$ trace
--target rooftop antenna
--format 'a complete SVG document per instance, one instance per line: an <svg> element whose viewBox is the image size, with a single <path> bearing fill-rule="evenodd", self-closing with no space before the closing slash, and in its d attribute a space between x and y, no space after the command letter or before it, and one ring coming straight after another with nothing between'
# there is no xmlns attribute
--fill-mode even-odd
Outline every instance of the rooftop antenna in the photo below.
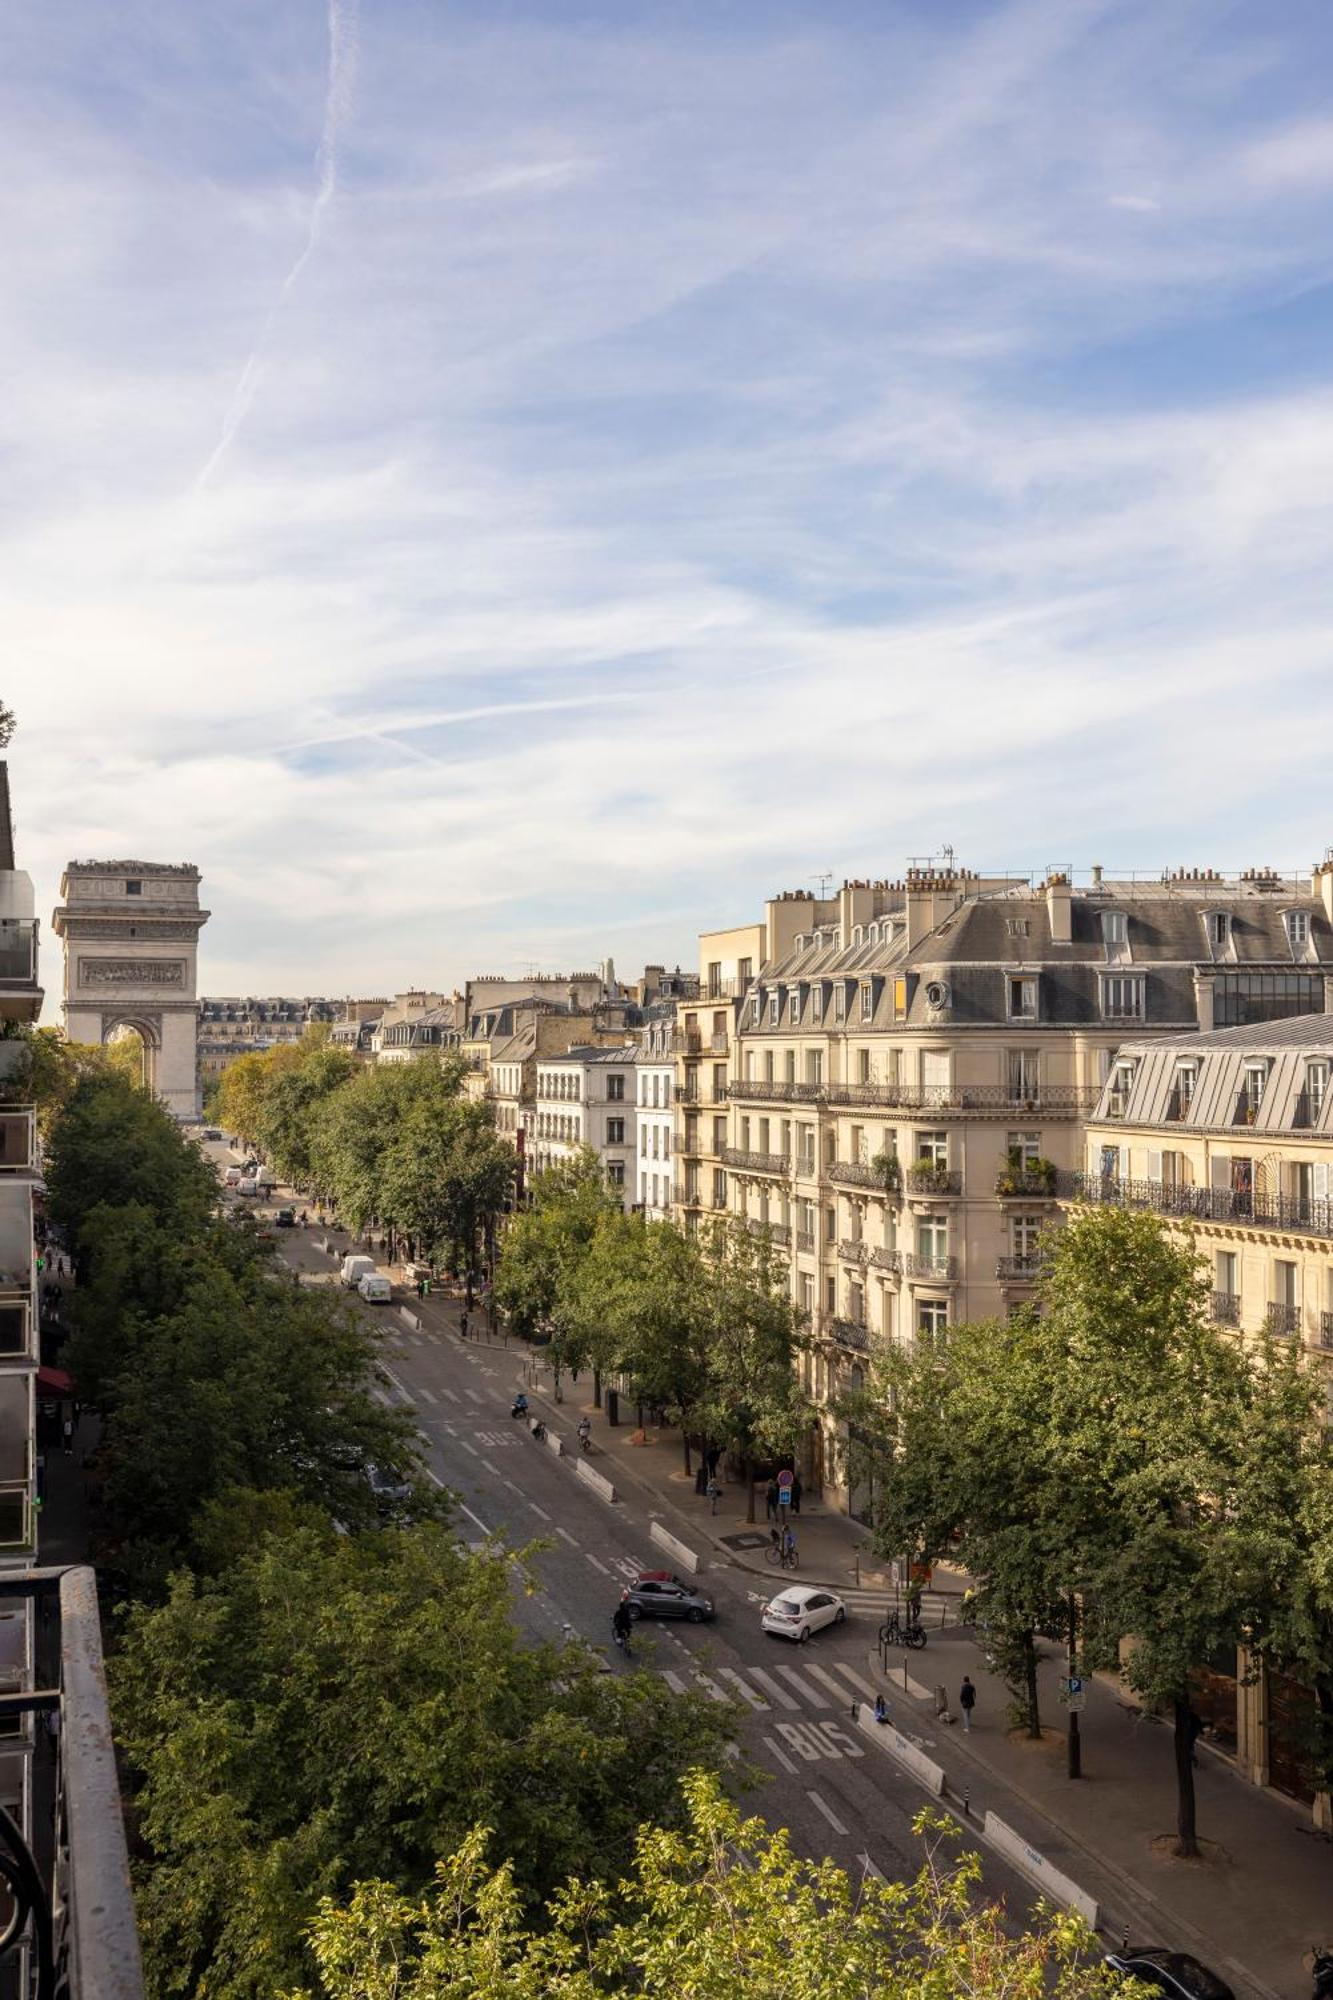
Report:
<svg viewBox="0 0 1333 2000"><path fill-rule="evenodd" d="M819 900L828 900L828 886L834 878L832 871L812 871L812 878L819 884Z"/></svg>

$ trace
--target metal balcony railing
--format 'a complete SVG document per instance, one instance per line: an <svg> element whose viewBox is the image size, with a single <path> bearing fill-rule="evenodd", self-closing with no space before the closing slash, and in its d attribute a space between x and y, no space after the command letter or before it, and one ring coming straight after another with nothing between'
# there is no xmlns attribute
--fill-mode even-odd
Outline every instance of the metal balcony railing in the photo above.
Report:
<svg viewBox="0 0 1333 2000"><path fill-rule="evenodd" d="M680 1191L679 1200L684 1207L701 1207L703 1198L700 1189L696 1186L687 1185Z"/></svg>
<svg viewBox="0 0 1333 2000"><path fill-rule="evenodd" d="M866 1188L881 1194L898 1195L901 1191L901 1183L891 1184L890 1179L867 1163L848 1161L833 1161L828 1168L828 1178L836 1184L847 1185Z"/></svg>
<svg viewBox="0 0 1333 2000"><path fill-rule="evenodd" d="M870 1252L870 1262L876 1267L895 1275L901 1275L902 1267L902 1255L897 1249L880 1246L872 1246Z"/></svg>
<svg viewBox="0 0 1333 2000"><path fill-rule="evenodd" d="M712 1089L690 1084L683 1085L677 1096L677 1102L689 1105L720 1105L727 1102L728 1087L725 1083Z"/></svg>
<svg viewBox="0 0 1333 2000"><path fill-rule="evenodd" d="M870 1247L865 1241L844 1239L838 1245L839 1258L846 1262L861 1264L869 1263Z"/></svg>
<svg viewBox="0 0 1333 2000"><path fill-rule="evenodd" d="M1169 1216L1216 1222L1240 1222L1255 1227L1333 1238L1333 1199L1262 1194L1244 1189L1198 1187L1081 1172L1059 1174L1058 1191L1064 1197L1077 1203L1151 1210Z"/></svg>
<svg viewBox="0 0 1333 2000"><path fill-rule="evenodd" d="M906 1183L909 1194L920 1196L957 1196L961 1194L961 1173L927 1160L910 1164L906 1171Z"/></svg>
<svg viewBox="0 0 1333 2000"><path fill-rule="evenodd" d="M716 1055L726 1055L729 1045L729 1038L726 1031L713 1031L709 1038L709 1045L712 1053Z"/></svg>
<svg viewBox="0 0 1333 2000"><path fill-rule="evenodd" d="M1034 1281L1041 1273L1044 1260L1037 1252L1002 1255L997 1258L996 1271L997 1279L1008 1281Z"/></svg>
<svg viewBox="0 0 1333 2000"><path fill-rule="evenodd" d="M786 1176L790 1174L790 1155L785 1153L753 1150L724 1146L720 1155L725 1165L747 1171Z"/></svg>
<svg viewBox="0 0 1333 2000"><path fill-rule="evenodd" d="M823 1323L825 1332L839 1344L855 1351L867 1351L869 1347L869 1331L863 1321L841 1317L826 1316Z"/></svg>
<svg viewBox="0 0 1333 2000"><path fill-rule="evenodd" d="M799 1253L812 1253L815 1247L815 1236L813 1230L797 1229L796 1234L796 1247Z"/></svg>
<svg viewBox="0 0 1333 2000"><path fill-rule="evenodd" d="M1043 1200L1055 1198L1057 1189L1056 1173L1033 1173L1004 1167L997 1173L996 1192L1001 1199Z"/></svg>
<svg viewBox="0 0 1333 2000"><path fill-rule="evenodd" d="M746 1224L751 1235L761 1238L767 1236L775 1246L789 1247L791 1239L791 1231L789 1226L778 1222L768 1222L760 1218L749 1218Z"/></svg>
<svg viewBox="0 0 1333 2000"><path fill-rule="evenodd" d="M1216 1323L1233 1327L1239 1327L1241 1303L1240 1295L1233 1292L1214 1290L1211 1295L1211 1317Z"/></svg>
<svg viewBox="0 0 1333 2000"><path fill-rule="evenodd" d="M951 1281L956 1278L957 1272L955 1256L927 1256L910 1252L905 1256L905 1270L908 1277L940 1282Z"/></svg>
<svg viewBox="0 0 1333 2000"><path fill-rule="evenodd" d="M0 1601L29 1601L35 1637L35 1686L0 1695L0 1715L6 1719L54 1712L58 1719L53 1799L39 1809L51 1816L35 1828L32 1848L12 1820L0 1825L12 1917L0 1953L25 1952L30 1969L24 1991L69 2000L142 2000L144 1988L107 1695L95 1578L91 1567L0 1574ZM33 1785L33 1799L42 1802L46 1787Z"/></svg>
<svg viewBox="0 0 1333 2000"><path fill-rule="evenodd" d="M1268 1302L1265 1316L1265 1329L1273 1335L1284 1337L1298 1335L1302 1329L1302 1315L1300 1306L1278 1302Z"/></svg>
<svg viewBox="0 0 1333 2000"><path fill-rule="evenodd" d="M760 1102L822 1103L832 1107L871 1108L949 1115L976 1113L1040 1113L1043 1118L1072 1118L1094 1109L1102 1092L1098 1086L1048 1085L1028 1092L1005 1084L915 1085L892 1083L817 1083L736 1078L730 1085L735 1099Z"/></svg>
<svg viewBox="0 0 1333 2000"><path fill-rule="evenodd" d="M1256 1123L1262 1104L1262 1093L1256 1095L1244 1088L1238 1094L1231 1123L1242 1126L1252 1126Z"/></svg>

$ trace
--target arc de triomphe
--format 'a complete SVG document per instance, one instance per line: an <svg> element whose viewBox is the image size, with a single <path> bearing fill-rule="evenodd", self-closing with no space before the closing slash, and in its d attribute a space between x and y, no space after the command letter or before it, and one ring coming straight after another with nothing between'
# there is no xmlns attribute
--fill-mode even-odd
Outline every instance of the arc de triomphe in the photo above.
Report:
<svg viewBox="0 0 1333 2000"><path fill-rule="evenodd" d="M69 863L61 878L62 905L53 913L53 924L64 945L64 1025L69 1040L101 1045L125 1028L136 1032L144 1045L146 1078L155 1095L181 1120L198 1117L196 960L198 936L210 913L199 906L200 873L194 865L109 861Z"/></svg>

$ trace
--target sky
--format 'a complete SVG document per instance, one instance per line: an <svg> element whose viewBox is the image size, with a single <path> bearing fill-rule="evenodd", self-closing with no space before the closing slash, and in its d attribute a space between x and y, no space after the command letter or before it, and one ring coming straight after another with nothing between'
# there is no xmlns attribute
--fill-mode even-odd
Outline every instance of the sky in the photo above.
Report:
<svg viewBox="0 0 1333 2000"><path fill-rule="evenodd" d="M9 757L20 853L47 921L67 858L191 860L203 871L202 991L349 994L459 983L471 972L697 962L697 931L752 919L776 891L889 873L948 844L974 869L1309 866L1333 839L1324 765L1333 717L1333 8L1305 0L281 0L11 0L0 14L0 693L21 721Z"/></svg>

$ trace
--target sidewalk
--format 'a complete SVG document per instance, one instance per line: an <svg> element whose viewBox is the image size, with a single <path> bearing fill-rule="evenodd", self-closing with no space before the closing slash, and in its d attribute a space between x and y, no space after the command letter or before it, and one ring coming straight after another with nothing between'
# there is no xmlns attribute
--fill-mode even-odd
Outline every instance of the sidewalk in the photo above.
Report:
<svg viewBox="0 0 1333 2000"><path fill-rule="evenodd" d="M1201 1742L1196 1780L1202 1861L1185 1863L1172 1857L1176 1791L1171 1727L1140 1711L1109 1675L1092 1682L1082 1719L1084 1778L1072 1782L1065 1774L1064 1712L1059 1699L1060 1649L1044 1642L1039 1676L1044 1733L1040 1744L1008 1726L1008 1690L987 1668L971 1630L957 1625L950 1600L965 1587L963 1576L945 1570L926 1599L927 1648L911 1654L891 1653L887 1680L881 1670L873 1606L895 1596L892 1574L871 1552L866 1529L806 1497L796 1521L803 1583L817 1582L843 1593L865 1634L868 1669L885 1688L893 1722L946 1768L951 1800L978 1821L989 1808L1100 1902L1107 1939L1190 1950L1238 1989L1266 2000L1308 2000L1310 1948L1333 1935L1333 1843L1313 1831L1308 1811L1245 1782L1226 1757ZM759 1489L755 1524L747 1524L745 1491L728 1481L717 1517L686 1474L679 1432L649 1428L636 1444L634 1414L615 1428L593 1406L591 1377L564 1378L558 1404L541 1353L513 1342L514 1384L546 1402L551 1425L571 1436L581 1414L592 1416L595 1465L682 1540L722 1562L774 1579L761 1554L769 1536ZM966 1672L979 1690L972 1734L934 1712L937 1685L956 1713L958 1685ZM408 1302L427 1330L456 1332L460 1308L455 1301ZM474 1309L472 1335L486 1323Z"/></svg>

